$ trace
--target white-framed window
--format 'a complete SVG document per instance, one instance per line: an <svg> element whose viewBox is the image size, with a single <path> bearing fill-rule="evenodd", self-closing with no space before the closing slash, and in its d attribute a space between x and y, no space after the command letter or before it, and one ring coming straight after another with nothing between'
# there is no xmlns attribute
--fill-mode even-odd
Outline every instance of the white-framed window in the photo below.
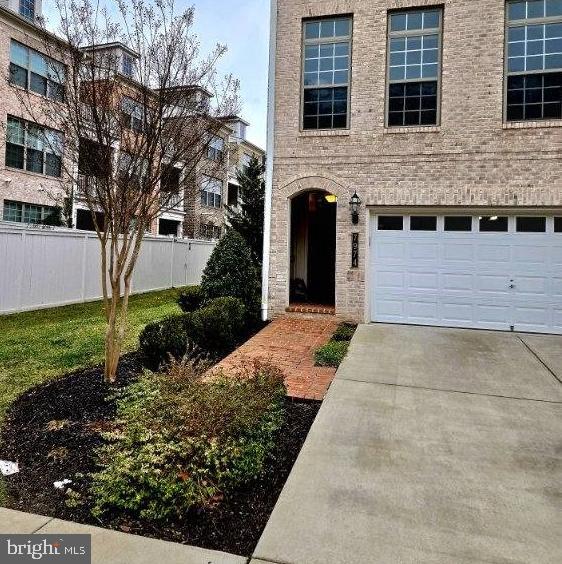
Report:
<svg viewBox="0 0 562 564"><path fill-rule="evenodd" d="M442 10L434 8L419 10L408 10L394 11L389 14L388 35L387 86L387 116L386 123L388 127L437 125L439 121L439 96L441 71L440 67Z"/></svg>
<svg viewBox="0 0 562 564"><path fill-rule="evenodd" d="M62 172L63 137L62 133L9 115L7 121L5 165L9 167L19 169L55 177L60 177Z"/></svg>
<svg viewBox="0 0 562 564"><path fill-rule="evenodd" d="M35 16L35 0L19 0L19 11L20 15L34 22Z"/></svg>
<svg viewBox="0 0 562 564"><path fill-rule="evenodd" d="M122 71L125 76L132 78L134 73L134 59L131 55L127 53L123 53L122 58Z"/></svg>
<svg viewBox="0 0 562 564"><path fill-rule="evenodd" d="M303 130L326 129L340 129L349 127L352 17L338 17L312 20L305 20L303 26L303 95L302 126Z"/></svg>
<svg viewBox="0 0 562 564"><path fill-rule="evenodd" d="M240 160L240 167L243 171L249 167L252 160L252 155L246 154L248 153L243 153L243 154Z"/></svg>
<svg viewBox="0 0 562 564"><path fill-rule="evenodd" d="M222 186L223 184L221 180L204 175L203 178L201 188L201 203L203 206L220 208L222 203Z"/></svg>
<svg viewBox="0 0 562 564"><path fill-rule="evenodd" d="M57 101L62 101L64 97L64 83L66 74L64 65L47 56L12 39L10 45L10 57L9 78L11 83L33 92Z"/></svg>
<svg viewBox="0 0 562 564"><path fill-rule="evenodd" d="M562 119L562 0L529 0L519 1L507 0L506 32L506 55L505 120L512 121Z"/></svg>
<svg viewBox="0 0 562 564"><path fill-rule="evenodd" d="M13 222L35 224L42 224L47 218L55 213L56 209L55 207L35 204L31 204L23 202L4 200L3 211L3 220Z"/></svg>
<svg viewBox="0 0 562 564"><path fill-rule="evenodd" d="M141 104L129 97L125 96L122 100L121 107L124 127L134 130L138 133L142 133L144 130L144 123L143 108Z"/></svg>
<svg viewBox="0 0 562 564"><path fill-rule="evenodd" d="M211 139L207 148L207 158L219 162L223 160L224 156L224 140L220 137L214 135Z"/></svg>

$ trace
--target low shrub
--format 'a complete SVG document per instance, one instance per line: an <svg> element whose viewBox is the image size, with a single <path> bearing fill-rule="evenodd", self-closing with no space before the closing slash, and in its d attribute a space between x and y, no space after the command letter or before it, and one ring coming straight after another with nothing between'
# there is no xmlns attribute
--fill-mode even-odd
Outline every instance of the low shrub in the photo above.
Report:
<svg viewBox="0 0 562 564"><path fill-rule="evenodd" d="M175 358L181 358L185 353L188 348L190 341L188 330L191 318L191 314L185 314L171 316L161 321L147 324L139 336L139 349L147 366L153 369L157 369L162 363L168 360L171 356Z"/></svg>
<svg viewBox="0 0 562 564"><path fill-rule="evenodd" d="M206 352L212 359L219 359L234 350L242 335L245 325L245 308L241 300L233 297L221 297L212 300L204 307L194 312L191 316L188 332L193 342Z"/></svg>
<svg viewBox="0 0 562 564"><path fill-rule="evenodd" d="M357 326L355 324L347 323L340 323L331 338L332 341L350 341L354 334Z"/></svg>
<svg viewBox="0 0 562 564"><path fill-rule="evenodd" d="M349 345L349 341L330 341L316 350L314 354L315 362L316 365L321 366L339 367L347 352Z"/></svg>
<svg viewBox="0 0 562 564"><path fill-rule="evenodd" d="M136 382L121 392L117 400L117 411L120 430L104 436L109 442L96 452L101 470L93 474L90 492L94 503L93 514L99 516L108 511L124 511L136 517L159 519L181 515L191 508L211 505L218 502L224 493L259 476L265 461L275 444L275 434L283 423L285 390L281 373L276 368L266 365L256 365L244 374L228 377L222 374L204 378L202 370L193 362L173 363L168 373L146 373Z"/></svg>
<svg viewBox="0 0 562 564"><path fill-rule="evenodd" d="M153 370L158 369L163 363L168 362L170 358L181 359L186 353L206 356L209 360L220 360L234 349L244 334L245 324L245 307L239 299L230 297L224 297L212 300L204 307L194 312L170 317L162 321L148 324L142 332L139 338L139 346L146 365Z"/></svg>
<svg viewBox="0 0 562 564"><path fill-rule="evenodd" d="M200 286L189 286L183 289L182 289L178 297L178 304L183 312L192 312L200 308L202 304L203 300L203 295Z"/></svg>

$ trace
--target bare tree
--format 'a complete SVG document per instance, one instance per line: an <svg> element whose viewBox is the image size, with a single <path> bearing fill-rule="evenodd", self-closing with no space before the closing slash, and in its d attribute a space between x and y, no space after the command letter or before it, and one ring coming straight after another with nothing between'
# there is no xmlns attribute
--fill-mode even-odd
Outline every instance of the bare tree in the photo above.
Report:
<svg viewBox="0 0 562 564"><path fill-rule="evenodd" d="M68 201L78 198L87 205L100 243L102 292L107 325L105 343L105 381L114 382L127 326L127 312L133 274L145 232L162 209L181 202L187 193L193 193L198 172L213 176L213 170L224 165L210 149L217 136L224 135L224 123L219 117L236 113L238 84L230 75L219 80L215 67L227 48L219 44L209 55L202 58L198 40L193 31L194 7L176 14L173 0L107 0L103 6L93 0L56 0L60 23L56 39L45 30L44 45L49 72L48 94L41 104L22 90L20 96L26 112L33 122L52 126L55 130L43 135L42 142L51 145L52 165L61 168L61 182Z"/></svg>

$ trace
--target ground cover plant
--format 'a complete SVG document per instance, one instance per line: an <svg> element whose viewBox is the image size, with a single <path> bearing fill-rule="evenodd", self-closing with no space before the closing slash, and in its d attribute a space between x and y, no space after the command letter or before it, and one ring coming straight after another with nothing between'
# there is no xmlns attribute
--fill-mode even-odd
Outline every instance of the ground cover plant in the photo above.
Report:
<svg viewBox="0 0 562 564"><path fill-rule="evenodd" d="M136 353L121 358L117 385L109 386L103 382L103 367L77 371L24 392L11 406L0 439L0 457L20 461L20 472L7 478L8 506L12 508L147 536L250 556L268 519L320 406L320 402L282 398L284 417L280 428L271 436L268 426L258 425L259 433L251 434L253 443L261 445L255 450L249 448L234 466L247 476L255 473L256 461L263 464L257 477L204 499L202 505L196 504L179 516L172 514L165 518L151 519L117 507L114 502L102 504L103 509L98 516L93 516L92 475L102 471L96 453L111 443L106 434L124 432L123 423L119 423L118 411L119 391L129 386L134 389L142 379L143 370ZM242 412L234 429L248 429L244 414L256 413L253 407ZM273 440L273 449L263 458L263 437ZM66 478L71 480L64 490L56 489L52 483ZM182 483L190 478L178 468L177 477ZM237 402L228 400L225 405L238 409ZM145 494L145 505L152 510L158 506L149 504ZM117 499L124 499L119 485ZM221 410L224 418L230 408ZM240 471L236 471L233 478L238 479ZM215 402L205 401L208 408ZM142 406L149 410L149 403Z"/></svg>
<svg viewBox="0 0 562 564"><path fill-rule="evenodd" d="M315 364L319 366L339 367L347 353L350 342L356 329L356 325L348 323L342 323L337 327L329 342L317 349L314 354Z"/></svg>
<svg viewBox="0 0 562 564"><path fill-rule="evenodd" d="M109 442L98 450L98 463L102 468L93 474L90 491L93 501L93 512L96 517L110 510L121 510L142 518L157 519L180 517L193 507L204 507L218 502L225 492L259 477L263 469L265 459L274 447L274 436L283 423L285 390L281 373L271 366L256 366L239 375L216 374L212 378L204 377L206 369L191 361L173 362L166 373L146 373L122 392L117 400L117 428L104 436Z"/></svg>
<svg viewBox="0 0 562 564"><path fill-rule="evenodd" d="M36 385L75 370L98 364L104 359L104 333L105 321L102 315L102 303L98 301L8 315L0 316L0 427L9 405L24 391ZM125 353L137 349L138 335L148 322L164 318L179 311L177 301L178 289L167 290L131 296ZM0 506L4 498L0 480Z"/></svg>

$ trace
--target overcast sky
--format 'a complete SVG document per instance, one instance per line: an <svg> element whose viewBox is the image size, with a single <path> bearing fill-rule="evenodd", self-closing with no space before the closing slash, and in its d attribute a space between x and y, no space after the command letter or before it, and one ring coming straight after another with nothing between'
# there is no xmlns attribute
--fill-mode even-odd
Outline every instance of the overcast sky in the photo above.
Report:
<svg viewBox="0 0 562 564"><path fill-rule="evenodd" d="M222 74L231 73L239 79L242 108L241 115L251 124L247 132L248 139L265 149L266 127L268 47L269 23L269 0L175 0L178 9L192 5L196 8L195 31L200 38L202 53L208 53L217 42L228 45L228 52L223 58L218 69ZM44 15L52 22L57 18L51 11L54 5L54 0L44 0Z"/></svg>

